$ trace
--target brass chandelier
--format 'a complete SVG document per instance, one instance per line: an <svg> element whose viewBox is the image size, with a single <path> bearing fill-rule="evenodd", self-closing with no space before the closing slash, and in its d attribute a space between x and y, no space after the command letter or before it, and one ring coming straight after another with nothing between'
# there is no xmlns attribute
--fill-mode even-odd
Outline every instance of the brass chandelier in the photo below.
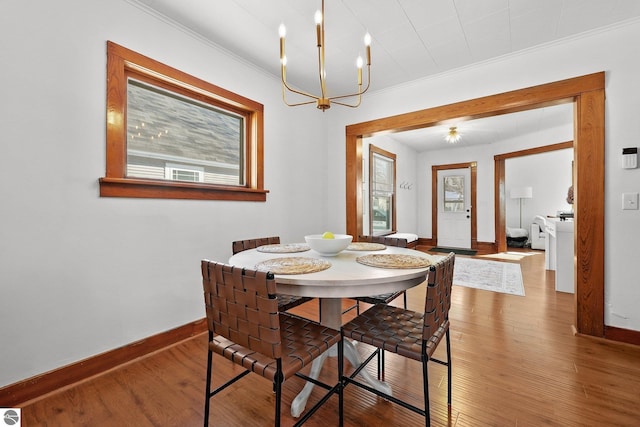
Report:
<svg viewBox="0 0 640 427"><path fill-rule="evenodd" d="M318 70L320 85L320 95L318 96L292 88L287 82L286 77L286 68L287 60L285 52L285 43L286 29L283 23L279 26L280 46L281 78L282 82L282 94L284 103L289 106L296 106L316 103L318 109L324 111L330 108L332 102L336 104L348 107L355 108L359 106L361 102L361 96L369 89L370 83L370 75L371 55L370 51L371 37L367 32L364 38L366 50L367 80L367 84L363 91L363 80L362 75L363 59L359 56L357 59L357 80L358 88L357 92L349 94L337 96L328 96L326 81L325 58L325 39L324 16L324 0L322 0L321 10L315 12L315 19L317 40L318 58ZM312 99L313 100L296 103L289 103L286 98L287 91L301 95ZM343 101L344 98L357 97L357 101L352 104Z"/></svg>

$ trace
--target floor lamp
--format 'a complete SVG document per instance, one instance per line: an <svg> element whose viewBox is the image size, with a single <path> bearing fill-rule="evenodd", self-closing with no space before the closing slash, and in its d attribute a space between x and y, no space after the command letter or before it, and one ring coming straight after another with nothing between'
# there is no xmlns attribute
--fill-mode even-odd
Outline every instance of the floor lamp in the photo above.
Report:
<svg viewBox="0 0 640 427"><path fill-rule="evenodd" d="M532 187L529 186L525 187L515 187L510 190L510 197L513 199L519 199L519 217L520 219L519 228L522 228L522 199L528 199L532 198Z"/></svg>

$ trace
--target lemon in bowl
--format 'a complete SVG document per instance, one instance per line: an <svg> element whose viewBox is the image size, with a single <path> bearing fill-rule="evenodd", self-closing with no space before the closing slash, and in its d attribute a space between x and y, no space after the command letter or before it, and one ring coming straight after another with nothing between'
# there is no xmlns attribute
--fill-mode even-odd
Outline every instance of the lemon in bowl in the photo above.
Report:
<svg viewBox="0 0 640 427"><path fill-rule="evenodd" d="M331 232L325 232L324 234L306 235L305 240L311 249L319 253L324 256L334 256L347 248L352 241L352 236L344 234L335 234Z"/></svg>

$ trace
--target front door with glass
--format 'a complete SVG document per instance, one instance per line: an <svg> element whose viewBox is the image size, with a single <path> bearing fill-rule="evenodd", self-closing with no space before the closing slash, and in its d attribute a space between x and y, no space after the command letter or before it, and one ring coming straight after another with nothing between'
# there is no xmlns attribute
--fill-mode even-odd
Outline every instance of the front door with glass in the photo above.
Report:
<svg viewBox="0 0 640 427"><path fill-rule="evenodd" d="M458 169L440 170L437 175L438 201L437 213L438 217L437 225L438 229L437 238L437 245L443 247L471 249L471 193L470 189L471 175L470 168Z"/></svg>

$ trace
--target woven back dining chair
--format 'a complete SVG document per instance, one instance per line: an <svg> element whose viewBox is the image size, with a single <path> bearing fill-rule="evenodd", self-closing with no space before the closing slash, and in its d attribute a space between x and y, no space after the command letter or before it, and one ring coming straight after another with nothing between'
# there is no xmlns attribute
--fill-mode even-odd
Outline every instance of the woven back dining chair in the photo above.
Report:
<svg viewBox="0 0 640 427"><path fill-rule="evenodd" d="M366 311L342 327L343 338L353 339L376 347L376 349L351 375L342 377L345 384L353 384L424 416L426 426L430 426L430 415L428 369L428 362L432 361L447 366L448 390L448 406L451 406L451 394L452 382L449 319L455 257L455 253L450 253L430 267L427 276L427 284L424 313L404 309L386 304L378 304ZM411 404L372 388L356 380L356 375L375 357L379 357L384 350L422 363L423 376L424 410ZM444 337L446 344L446 361L432 358L433 353Z"/></svg>
<svg viewBox="0 0 640 427"><path fill-rule="evenodd" d="M208 332L208 349L204 417L204 426L208 426L211 398L244 376L252 372L272 381L275 394L275 426L280 426L282 386L283 382L295 375L326 389L326 394L302 416L295 426L301 425L324 403L334 394L339 395L339 426L343 421L343 402L342 385L343 347L340 331L328 328L309 320L278 311L275 280L272 274L210 261L202 260L201 265ZM338 377L335 385L330 385L310 378L299 372L334 345L338 347ZM245 368L245 370L212 391L211 384L213 369L213 352Z"/></svg>
<svg viewBox="0 0 640 427"><path fill-rule="evenodd" d="M360 314L360 302L367 303L373 305L383 303L389 303L402 295L404 299L404 308L407 309L407 298L406 293L403 289L402 291L391 292L377 295L355 297L356 302L355 306L351 307L347 310L345 312L355 307L357 314ZM390 246L406 248L408 245L407 239L401 238L395 238L383 236L374 236L362 235L358 237L358 242L365 242L378 243Z"/></svg>
<svg viewBox="0 0 640 427"><path fill-rule="evenodd" d="M258 238L235 241L232 244L232 252L234 255L245 250L254 249L264 245L280 244L280 236L271 236L273 237ZM280 311L286 311L312 300L315 298L307 297L303 297L286 294L278 293L278 306Z"/></svg>

